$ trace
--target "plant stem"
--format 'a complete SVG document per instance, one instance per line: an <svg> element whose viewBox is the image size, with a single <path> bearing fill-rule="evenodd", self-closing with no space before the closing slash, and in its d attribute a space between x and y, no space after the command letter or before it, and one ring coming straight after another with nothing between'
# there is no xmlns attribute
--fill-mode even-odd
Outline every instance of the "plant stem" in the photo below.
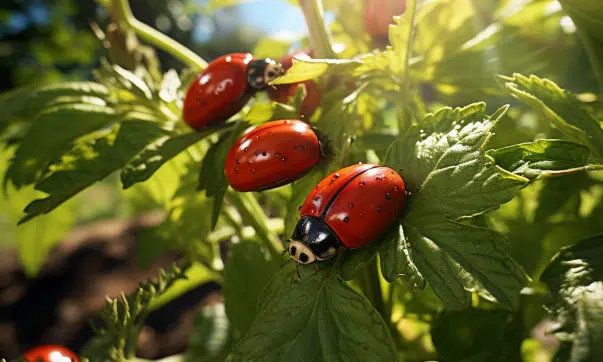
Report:
<svg viewBox="0 0 603 362"><path fill-rule="evenodd" d="M380 281L378 268L377 264L378 260L379 259L375 258L367 264L364 269L364 278L365 292L376 310L377 310L387 324L391 324L391 316L387 313L383 297Z"/></svg>
<svg viewBox="0 0 603 362"><path fill-rule="evenodd" d="M235 206L245 222L249 223L256 231L258 237L262 243L269 251L275 263L279 263L283 260L279 248L282 248L282 244L276 235L271 232L268 226L267 218L263 210L255 198L249 193L243 193L228 191L226 194L226 198Z"/></svg>
<svg viewBox="0 0 603 362"><path fill-rule="evenodd" d="M330 37L324 21L324 13L322 4L322 0L300 0L300 5L308 28L310 45L314 53L315 58L334 58L334 53L331 46Z"/></svg>
<svg viewBox="0 0 603 362"><path fill-rule="evenodd" d="M207 67L208 63L195 53L183 45L155 29L141 22L135 18L131 10L128 0L112 0L112 9L119 14L119 18L141 38L151 44L167 52L190 67L196 70L200 70Z"/></svg>

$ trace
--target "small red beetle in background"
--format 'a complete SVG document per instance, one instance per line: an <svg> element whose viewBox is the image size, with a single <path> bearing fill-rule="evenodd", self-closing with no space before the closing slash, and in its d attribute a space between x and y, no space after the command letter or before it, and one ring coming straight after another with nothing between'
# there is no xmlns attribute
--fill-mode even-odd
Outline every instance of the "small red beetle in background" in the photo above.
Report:
<svg viewBox="0 0 603 362"><path fill-rule="evenodd" d="M390 168L372 164L360 164L346 167L327 176L309 193L300 210L301 218L294 229L288 249L291 258L299 264L310 264L333 257L341 247L358 248L371 242L386 230L399 215L404 205L406 197L405 185L400 175Z"/></svg>
<svg viewBox="0 0 603 362"><path fill-rule="evenodd" d="M206 69L199 73L188 89L184 100L183 111L183 119L191 127L196 130L209 125L225 121L241 110L255 92L265 89L270 81L285 73L281 64L270 59L255 59L250 53L231 53L218 58L209 63Z"/></svg>
<svg viewBox="0 0 603 362"><path fill-rule="evenodd" d="M58 345L41 345L31 349L27 351L23 354L23 359L29 362L36 362L40 361L47 362L79 362L79 359L75 353L69 349L65 347Z"/></svg>
<svg viewBox="0 0 603 362"><path fill-rule="evenodd" d="M273 101L281 103L287 103L295 94L300 84L304 84L306 89L306 95L300 107L301 116L308 120L321 103L321 92L316 83L312 80L308 80L304 82L271 86L267 90L268 97ZM296 55L299 58L312 58L312 51L300 51L285 56L280 59L280 63L285 71L289 70L293 65L293 59Z"/></svg>
<svg viewBox="0 0 603 362"><path fill-rule="evenodd" d="M321 148L323 144L315 130L305 122L298 120L278 120L263 124L243 135L232 147L228 154L224 165L227 182L236 190L241 192L250 191L262 191L278 187L294 181L302 177L317 164L321 157Z"/></svg>
<svg viewBox="0 0 603 362"><path fill-rule="evenodd" d="M389 25L393 23L393 17L401 15L406 11L406 0L363 0L363 18L366 31L370 34L375 42L387 44L388 39Z"/></svg>

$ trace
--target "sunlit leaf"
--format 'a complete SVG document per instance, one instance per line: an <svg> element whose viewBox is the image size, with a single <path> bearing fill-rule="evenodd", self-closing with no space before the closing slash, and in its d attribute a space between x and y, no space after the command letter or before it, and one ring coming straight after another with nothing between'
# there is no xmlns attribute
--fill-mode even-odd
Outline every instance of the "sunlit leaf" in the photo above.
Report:
<svg viewBox="0 0 603 362"><path fill-rule="evenodd" d="M269 84L274 85L296 83L316 78L322 75L329 70L329 74L346 73L351 73L356 68L362 65L362 61L354 60L316 59L302 59L294 58L293 66L289 69L287 71L285 75L277 78Z"/></svg>
<svg viewBox="0 0 603 362"><path fill-rule="evenodd" d="M48 213L81 191L98 181L103 179L122 167L144 148L148 144L167 133L157 123L137 120L123 122L117 129L105 136L91 141L74 149L70 154L63 156L62 162L54 167L52 172L36 183L36 189L48 193L48 197L32 201L25 209L27 215L19 222L20 224L37 216Z"/></svg>
<svg viewBox="0 0 603 362"><path fill-rule="evenodd" d="M389 24L389 38L392 49L389 50L390 59L389 64L391 70L396 73L400 73L407 68L409 59L411 55L415 16L416 0L406 0L406 10L403 16L396 16L393 18L394 24Z"/></svg>
<svg viewBox="0 0 603 362"><path fill-rule="evenodd" d="M231 126L232 125L224 123L208 129L198 132L193 132L173 137L168 137L162 138L151 144L150 144L127 165L123 169L121 173L121 179L124 190L139 182L147 180L157 170L168 161L185 150L192 145L204 138L219 131Z"/></svg>
<svg viewBox="0 0 603 362"><path fill-rule="evenodd" d="M18 188L35 182L40 175L45 172L50 163L63 153L70 150L74 142L78 138L105 126L116 118L116 113L111 107L83 104L61 105L46 110L38 116L23 138L6 173L6 180L11 182Z"/></svg>
<svg viewBox="0 0 603 362"><path fill-rule="evenodd" d="M402 220L409 247L406 253L401 253L400 265L404 264L409 255L417 270L449 308L458 309L466 307L470 301L470 291L476 291L486 298L496 300L508 308L514 308L518 305L519 291L527 282L527 277L521 268L508 254L509 245L505 238L492 230L464 225L454 220L487 212L512 199L517 192L528 184L528 179L512 174L490 163L484 155L484 148L492 134L492 129L505 113L508 107L503 107L490 116L484 116L485 105L479 103L463 108L451 109L447 108L426 116L390 148L386 164L396 169L403 168L402 174L412 187L421 186L418 190L411 188L413 194L407 201L406 212Z"/></svg>
<svg viewBox="0 0 603 362"><path fill-rule="evenodd" d="M539 140L534 142L525 143L488 151L486 155L492 159L499 166L513 173L527 178L532 180L541 177L561 175L587 170L585 166L590 154L588 147L575 143L559 140Z"/></svg>
<svg viewBox="0 0 603 362"><path fill-rule="evenodd" d="M575 95L561 88L553 82L547 79L541 79L534 75L527 77L520 74L515 74L511 77L501 77L505 82L505 86L513 96L531 106L552 122L571 139L589 147L593 155L601 162L603 161L603 130L592 114L577 99Z"/></svg>
<svg viewBox="0 0 603 362"><path fill-rule="evenodd" d="M35 88L29 87L18 88L0 95L0 108L2 111L0 114L0 129L6 125L6 122L17 119L28 121L32 121L39 111L45 108L49 102L55 102L57 97L73 97L82 96L97 97L101 99L106 98L109 94L109 90L105 86L98 83L90 82L63 82L65 83L50 84Z"/></svg>
<svg viewBox="0 0 603 362"><path fill-rule="evenodd" d="M262 294L257 315L249 331L233 345L233 361L259 360L268 361L280 361L294 357L298 360L316 361L337 360L375 360L392 361L397 360L397 353L387 326L383 320L366 298L356 293L339 277L330 273L329 268L324 266L315 275L313 268L303 268L300 280L295 273L295 265L288 264L279 271ZM314 345L318 348L308 348Z"/></svg>

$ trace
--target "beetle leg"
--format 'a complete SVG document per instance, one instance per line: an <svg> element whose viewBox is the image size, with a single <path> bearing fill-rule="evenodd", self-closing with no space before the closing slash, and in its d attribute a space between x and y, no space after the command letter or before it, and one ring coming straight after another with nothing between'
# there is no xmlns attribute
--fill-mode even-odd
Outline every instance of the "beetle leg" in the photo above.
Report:
<svg viewBox="0 0 603 362"><path fill-rule="evenodd" d="M285 255L288 251L288 248L285 248L281 253L281 255Z"/></svg>
<svg viewBox="0 0 603 362"><path fill-rule="evenodd" d="M301 264L297 263L296 270L298 278L301 279L301 276L299 270L300 265Z"/></svg>
<svg viewBox="0 0 603 362"><path fill-rule="evenodd" d="M284 263L282 264L281 269L283 267L288 263L294 259L289 259Z"/></svg>
<svg viewBox="0 0 603 362"><path fill-rule="evenodd" d="M315 267L315 274L319 273L318 272L318 262L317 259L314 263Z"/></svg>

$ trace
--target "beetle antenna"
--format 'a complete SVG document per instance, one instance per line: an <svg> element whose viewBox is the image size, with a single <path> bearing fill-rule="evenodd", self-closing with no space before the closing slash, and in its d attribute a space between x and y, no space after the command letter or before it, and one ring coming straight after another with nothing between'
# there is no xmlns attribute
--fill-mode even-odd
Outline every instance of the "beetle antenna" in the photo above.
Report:
<svg viewBox="0 0 603 362"><path fill-rule="evenodd" d="M301 276L299 271L300 263L297 263L296 270L298 278L301 279Z"/></svg>
<svg viewBox="0 0 603 362"><path fill-rule="evenodd" d="M288 251L288 248L285 248L281 253L281 255L285 255Z"/></svg>

